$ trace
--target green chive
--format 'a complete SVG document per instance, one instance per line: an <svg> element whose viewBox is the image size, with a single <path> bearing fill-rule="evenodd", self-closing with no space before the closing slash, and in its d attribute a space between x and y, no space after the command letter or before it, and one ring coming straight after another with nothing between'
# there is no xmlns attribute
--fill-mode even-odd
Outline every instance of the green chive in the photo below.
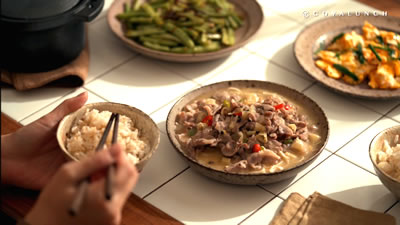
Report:
<svg viewBox="0 0 400 225"><path fill-rule="evenodd" d="M375 55L378 60L381 61L382 61L381 57L379 55L376 51L374 47L370 44L368 46Z"/></svg>
<svg viewBox="0 0 400 225"><path fill-rule="evenodd" d="M360 43L358 43L357 47L358 48L352 51L357 55L357 56L361 64L364 64L365 60L364 55L363 57L362 47Z"/></svg>
<svg viewBox="0 0 400 225"><path fill-rule="evenodd" d="M331 44L335 43L336 41L344 36L344 33L341 33L339 34L332 39Z"/></svg>
<svg viewBox="0 0 400 225"><path fill-rule="evenodd" d="M316 54L317 54L321 51L325 49L325 42L321 42L319 48L313 53Z"/></svg>
<svg viewBox="0 0 400 225"><path fill-rule="evenodd" d="M384 47L376 46L372 46L376 49L381 49L387 51L389 55L393 60L395 56L394 57L395 53L395 50L394 50L389 47Z"/></svg>
<svg viewBox="0 0 400 225"><path fill-rule="evenodd" d="M340 52L336 52L335 55L335 57L339 59L340 61Z"/></svg>
<svg viewBox="0 0 400 225"><path fill-rule="evenodd" d="M334 68L335 68L344 74L349 76L350 77L355 81L358 81L359 79L354 73L350 71L345 67L339 64L333 64Z"/></svg>
<svg viewBox="0 0 400 225"><path fill-rule="evenodd" d="M382 37L383 36L377 36L377 38L378 40L381 45L385 45L384 41Z"/></svg>

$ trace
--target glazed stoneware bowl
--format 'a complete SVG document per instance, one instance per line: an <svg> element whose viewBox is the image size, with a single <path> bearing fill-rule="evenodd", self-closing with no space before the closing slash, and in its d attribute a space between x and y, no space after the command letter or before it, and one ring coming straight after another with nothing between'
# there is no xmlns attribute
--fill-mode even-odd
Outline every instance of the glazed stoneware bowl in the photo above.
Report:
<svg viewBox="0 0 400 225"><path fill-rule="evenodd" d="M167 118L166 126L169 139L176 150L188 163L194 170L208 177L222 182L234 184L249 185L274 183L280 181L293 177L313 162L322 151L327 142L329 133L329 127L327 118L321 108L312 100L310 98L295 90L282 85L264 81L246 80L238 80L236 81L227 81L213 84L196 89L188 93L178 100L171 109ZM205 93L215 92L222 89L230 88L228 87L243 88L253 88L262 89L266 91L276 93L284 97L294 103L311 109L309 113L315 118L317 124L315 124L321 128L321 140L316 149L317 149L311 157L297 165L291 168L279 172L269 173L254 173L250 174L232 173L211 168L199 163L188 154L187 150L181 146L176 136L176 116L182 111L183 107Z"/></svg>
<svg viewBox="0 0 400 225"><path fill-rule="evenodd" d="M358 33L362 33L362 27L365 21L367 21L379 29L397 32L400 32L400 18L388 16L362 16L329 17L318 21L306 27L298 36L294 45L294 55L300 65L305 71L309 75L324 86L336 92L346 95L359 98L380 100L387 99L400 99L400 89L391 90L383 89L373 89L369 87L366 81L358 85L350 85L341 80L337 80L329 77L320 69L315 64L315 53L321 46L331 42L334 37L343 32L345 33L354 30Z"/></svg>
<svg viewBox="0 0 400 225"><path fill-rule="evenodd" d="M394 144L395 137L396 135L400 135L400 125L388 128L384 130L377 134L371 142L369 150L369 155L377 175L386 188L392 192L397 198L398 199L400 199L400 181L397 180L390 176L380 169L377 165L377 153L383 149L383 146L384 140L388 140L390 145L393 146Z"/></svg>
<svg viewBox="0 0 400 225"><path fill-rule="evenodd" d="M58 143L60 147L68 159L78 161L78 159L71 154L66 147L67 138L74 124L83 116L87 109L96 109L100 111L108 111L129 117L133 122L134 127L139 130L139 137L143 137L147 139L150 147L143 158L135 165L140 172L158 147L160 140L160 133L158 127L150 117L139 109L126 105L117 103L105 102L101 102L97 103L88 104L84 106L78 110L64 117L60 123L57 130L57 137Z"/></svg>
<svg viewBox="0 0 400 225"><path fill-rule="evenodd" d="M235 44L229 47L223 48L217 51L205 53L196 53L192 54L190 53L184 54L159 51L145 47L131 39L124 36L125 29L115 16L123 12L123 5L132 0L115 0L111 6L108 12L107 18L109 26L112 31L126 46L139 53L149 57L167 61L186 63L201 62L213 60L228 56L234 51L248 43L253 36L254 36L261 26L263 21L263 12L261 7L256 0L228 0L233 4L238 12L244 19L244 23L239 29L235 31Z"/></svg>

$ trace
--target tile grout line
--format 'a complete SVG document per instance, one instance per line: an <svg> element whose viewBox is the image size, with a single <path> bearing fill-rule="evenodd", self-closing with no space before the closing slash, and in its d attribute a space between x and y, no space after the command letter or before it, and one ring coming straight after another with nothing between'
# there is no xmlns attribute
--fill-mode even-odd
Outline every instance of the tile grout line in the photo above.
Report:
<svg viewBox="0 0 400 225"><path fill-rule="evenodd" d="M352 138L336 150L332 152L335 154L352 141L358 137L367 130L383 118L385 118L385 116L384 115L380 115L380 117L376 120L373 122L359 133Z"/></svg>
<svg viewBox="0 0 400 225"><path fill-rule="evenodd" d="M107 102L108 102L110 101L105 98L99 95L86 87L81 87L84 89L88 92L89 92L97 97L102 99L103 100Z"/></svg>
<svg viewBox="0 0 400 225"><path fill-rule="evenodd" d="M133 54L132 52L133 55L128 57L126 60L124 60L120 63L116 65L111 68L108 69L96 76L91 80L84 84L84 88L85 87L89 84L104 76L114 70L123 65L127 63L131 60L136 59L134 58L138 57L138 54Z"/></svg>
<svg viewBox="0 0 400 225"><path fill-rule="evenodd" d="M312 171L319 166L333 155L335 154L333 152L332 154L329 150L328 153L329 155L323 160L315 166L308 171L303 175L296 180L295 181L284 188L279 192L276 194L274 194L280 197L284 200L280 195L281 194L285 191L290 187L296 183L301 179Z"/></svg>
<svg viewBox="0 0 400 225"><path fill-rule="evenodd" d="M73 89L75 90L71 90L67 92L63 95L55 100L45 105L32 113L31 113L28 115L17 121L19 123L24 120L43 110L56 102L61 99L72 93L78 89ZM10 117L12 118L11 115Z"/></svg>
<svg viewBox="0 0 400 225"><path fill-rule="evenodd" d="M295 75L307 81L311 82L315 82L315 80L307 77L308 76L306 72L306 76L294 71L287 68L278 63L271 59L267 57L260 54L260 53L248 50L248 51L252 52L250 53L259 57L261 57L266 60L270 63L276 66L285 71Z"/></svg>
<svg viewBox="0 0 400 225"><path fill-rule="evenodd" d="M259 207L251 213L248 216L238 223L238 225L240 225L255 214L261 209L275 199L276 198L280 198L276 195L274 195L274 197L264 203Z"/></svg>
<svg viewBox="0 0 400 225"><path fill-rule="evenodd" d="M191 79L187 77L179 72L175 71L160 64L158 65L169 71L187 80L191 81L195 83L201 87L201 86L205 85L204 83L217 76L221 74L228 69L237 64L238 64L239 61L245 58L250 56L253 53L243 47L239 49L242 50L246 52L247 54L243 55L245 56L240 57L234 61L224 67L220 71L213 73L212 73L211 77L210 77L203 82L199 82L193 79ZM236 51L239 50L238 48ZM233 54L233 53L234 52L230 53Z"/></svg>
<svg viewBox="0 0 400 225"><path fill-rule="evenodd" d="M161 188L174 179L186 171L190 168L188 165L187 167L169 179L151 191L147 194L142 197L143 200L148 197L155 192Z"/></svg>
<svg viewBox="0 0 400 225"><path fill-rule="evenodd" d="M399 203L400 205L400 201L398 200L386 210L384 212L385 214L392 209L395 205Z"/></svg>
<svg viewBox="0 0 400 225"><path fill-rule="evenodd" d="M316 81L313 82L308 86L301 91L301 93L305 94L304 93L304 92L312 88L316 83Z"/></svg>

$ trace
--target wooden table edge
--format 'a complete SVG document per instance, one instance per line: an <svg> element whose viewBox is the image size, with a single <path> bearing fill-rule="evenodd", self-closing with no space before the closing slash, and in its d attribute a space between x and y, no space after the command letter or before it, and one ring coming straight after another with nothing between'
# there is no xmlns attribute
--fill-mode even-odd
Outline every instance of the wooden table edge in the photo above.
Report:
<svg viewBox="0 0 400 225"><path fill-rule="evenodd" d="M122 220L122 224L183 224L172 217L134 194L132 194L129 198L123 210ZM38 194L39 193L26 190L8 187L2 187L1 198L1 205L0 210L17 220L26 215L26 214L33 205ZM370 0L357 0L360 2L383 11L387 11L390 16L400 17L400 2L395 0L380 1ZM8 133L13 132L23 126L3 113L1 113L1 135Z"/></svg>
<svg viewBox="0 0 400 225"><path fill-rule="evenodd" d="M121 224L161 224L172 225L183 224L172 217L149 203L132 193L129 197L124 207L122 214L122 220ZM1 203L0 210L17 221L22 218L27 214L34 204L38 196L39 192L13 187L2 186L1 195ZM14 132L23 126L5 114L1 112L1 135Z"/></svg>

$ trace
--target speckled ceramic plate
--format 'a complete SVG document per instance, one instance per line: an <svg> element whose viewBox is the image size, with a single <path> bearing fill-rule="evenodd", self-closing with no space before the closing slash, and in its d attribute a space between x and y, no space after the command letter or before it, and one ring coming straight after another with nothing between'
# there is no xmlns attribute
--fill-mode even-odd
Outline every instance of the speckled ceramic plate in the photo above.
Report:
<svg viewBox="0 0 400 225"><path fill-rule="evenodd" d="M227 81L204 86L188 93L175 103L175 104L171 109L167 118L167 131L169 139L177 151L188 163L196 171L210 178L223 182L235 184L249 185L273 183L293 177L298 173L304 169L315 160L317 156L321 153L327 142L329 133L329 127L327 118L322 110L313 100L301 93L295 90L282 85L264 81L246 80L238 80L236 81ZM176 137L176 126L175 121L177 116L187 104L202 95L215 92L219 90L229 88L227 87L246 88L253 88L262 89L269 92L277 93L290 101L307 109L309 115L316 119L316 125L320 127L321 131L321 142L317 145L317 149L313 156L292 168L278 172L272 173L243 174L233 173L216 170L199 163L189 156L186 149L183 149Z"/></svg>
<svg viewBox="0 0 400 225"><path fill-rule="evenodd" d="M59 145L61 149L65 154L68 159L77 161L78 159L71 154L66 147L66 143L67 137L70 132L74 124L83 116L87 109L96 109L100 111L108 111L129 117L133 122L133 126L139 130L140 137L145 137L149 142L150 147L143 158L135 165L140 172L158 147L160 140L160 135L159 130L157 126L151 118L146 114L140 110L130 106L122 104L117 103L105 102L100 102L98 103L94 103L88 104L84 106L78 110L70 114L63 118L58 127L57 132L57 140Z"/></svg>
<svg viewBox="0 0 400 225"><path fill-rule="evenodd" d="M294 47L294 53L298 62L309 75L327 87L335 91L348 95L362 98L375 99L383 99L400 98L400 89L394 90L385 90L373 89L369 87L366 81L359 85L354 86L346 83L340 80L333 79L329 77L315 65L314 54L320 46L322 42L328 43L337 35L342 32L348 32L355 29L358 33L361 33L361 28L366 20L380 29L400 32L400 18L377 16L351 16L349 17L332 17L321 20L307 27L300 33L295 42Z"/></svg>
<svg viewBox="0 0 400 225"><path fill-rule="evenodd" d="M147 48L124 36L124 28L115 16L123 11L123 6L124 2L129 2L132 0L115 0L108 12L108 20L109 26L115 35L125 43L128 47L141 54L154 58L169 61L187 63L207 61L216 59L227 56L237 49L245 45L258 30L263 22L263 12L256 0L228 0L233 3L238 13L244 17L244 25L235 31L236 43L232 46L224 48L215 52L191 54L183 54L163 52Z"/></svg>

